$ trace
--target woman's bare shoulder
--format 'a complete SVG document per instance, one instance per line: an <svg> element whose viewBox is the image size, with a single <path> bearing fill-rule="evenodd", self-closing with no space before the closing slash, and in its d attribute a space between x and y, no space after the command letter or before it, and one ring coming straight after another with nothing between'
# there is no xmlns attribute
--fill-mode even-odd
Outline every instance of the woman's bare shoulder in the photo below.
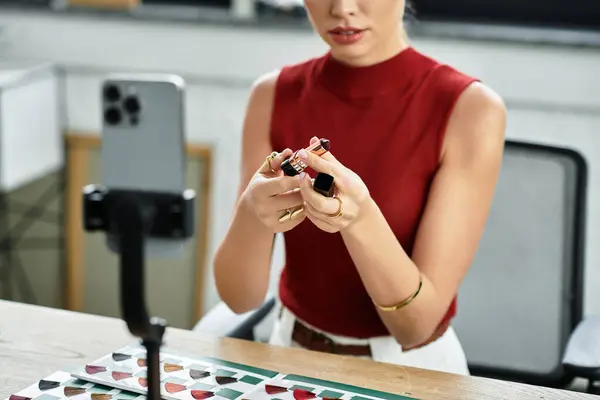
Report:
<svg viewBox="0 0 600 400"><path fill-rule="evenodd" d="M244 190L247 184L256 170L260 165L266 156L272 152L270 137L270 127L274 100L277 82L279 74L279 70L275 70L258 77L252 84L246 107L242 130L241 147L241 179L239 189L240 193Z"/></svg>
<svg viewBox="0 0 600 400"><path fill-rule="evenodd" d="M247 124L253 125L258 124L263 127L267 126L270 121L278 78L281 70L275 70L258 77L253 83L250 89L250 93L246 109L246 116L245 131L252 127ZM250 129L251 133L256 129Z"/></svg>
<svg viewBox="0 0 600 400"><path fill-rule="evenodd" d="M461 159L465 161L500 152L504 145L507 117L507 110L502 97L491 88L480 82L473 82L460 96L450 117L447 129L445 150L447 158Z"/></svg>
<svg viewBox="0 0 600 400"><path fill-rule="evenodd" d="M248 106L259 106L264 107L272 104L276 89L278 79L280 75L280 70L278 69L264 74L255 79L250 89L250 97Z"/></svg>

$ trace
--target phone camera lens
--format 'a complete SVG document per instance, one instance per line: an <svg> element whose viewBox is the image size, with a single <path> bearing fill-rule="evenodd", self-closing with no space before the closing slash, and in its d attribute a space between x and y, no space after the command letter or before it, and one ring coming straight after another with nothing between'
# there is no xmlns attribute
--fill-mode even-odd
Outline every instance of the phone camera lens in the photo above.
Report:
<svg viewBox="0 0 600 400"><path fill-rule="evenodd" d="M116 125L120 123L122 119L122 117L121 113L119 109L114 107L113 107L106 109L104 117L106 122L111 125Z"/></svg>
<svg viewBox="0 0 600 400"><path fill-rule="evenodd" d="M113 85L109 85L104 88L104 96L106 100L110 102L114 102L118 101L121 97L121 95L120 91L118 87Z"/></svg>
<svg viewBox="0 0 600 400"><path fill-rule="evenodd" d="M137 97L133 96L129 96L124 100L124 104L123 104L125 109L128 113L135 114L139 113L139 112L141 108L140 103Z"/></svg>

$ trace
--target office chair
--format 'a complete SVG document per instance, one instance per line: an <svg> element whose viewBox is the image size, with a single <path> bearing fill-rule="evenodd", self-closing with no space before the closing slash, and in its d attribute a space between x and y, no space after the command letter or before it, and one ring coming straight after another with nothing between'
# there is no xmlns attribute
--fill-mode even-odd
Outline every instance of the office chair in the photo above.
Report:
<svg viewBox="0 0 600 400"><path fill-rule="evenodd" d="M590 343L583 340L594 330L600 339L600 328L589 321L583 322L583 278L587 165L582 156L575 151L549 146L509 141L506 144L502 171L484 234L474 261L459 291L458 298L458 314L452 324L462 342L472 374L553 387L565 387L577 376L588 378L590 391L600 372L600 356L595 368L580 368L591 364L577 354L589 352Z"/></svg>

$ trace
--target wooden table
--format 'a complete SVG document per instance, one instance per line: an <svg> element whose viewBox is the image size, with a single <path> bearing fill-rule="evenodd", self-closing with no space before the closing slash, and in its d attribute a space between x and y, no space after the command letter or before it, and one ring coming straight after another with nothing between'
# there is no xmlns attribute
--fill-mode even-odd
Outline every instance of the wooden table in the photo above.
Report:
<svg viewBox="0 0 600 400"><path fill-rule="evenodd" d="M445 400L449 399L472 400L501 399L519 400L534 399L599 399L595 396L473 377L467 377L379 363L366 360L312 352L299 349L280 348L238 340L209 337L194 332L169 328L165 338L166 346L179 352L217 357L232 361L287 373L295 373L404 395L420 399ZM9 302L0 300L0 400L36 382L56 370L80 366L135 341L121 320Z"/></svg>

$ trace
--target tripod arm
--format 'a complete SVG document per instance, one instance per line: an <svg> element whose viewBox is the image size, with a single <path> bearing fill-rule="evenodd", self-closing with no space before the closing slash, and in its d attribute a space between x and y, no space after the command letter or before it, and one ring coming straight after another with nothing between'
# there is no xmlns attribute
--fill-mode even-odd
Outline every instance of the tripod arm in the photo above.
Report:
<svg viewBox="0 0 600 400"><path fill-rule="evenodd" d="M148 400L160 400L160 349L166 328L166 321L158 318L150 318L146 307L145 284L145 237L153 237L178 240L191 237L194 232L194 204L195 192L188 190L180 194L117 190L109 190L97 185L91 185L84 188L84 228L88 231L103 231L118 238L118 245L120 257L120 291L122 315L131 333L140 338L147 352Z"/></svg>
<svg viewBox="0 0 600 400"><path fill-rule="evenodd" d="M150 319L146 305L144 255L146 233L151 219L151 215L144 215L143 205L133 196L124 195L115 205L111 214L111 219L118 233L120 254L120 292L122 316L132 334L144 340L151 341L161 340L163 332L154 325Z"/></svg>

